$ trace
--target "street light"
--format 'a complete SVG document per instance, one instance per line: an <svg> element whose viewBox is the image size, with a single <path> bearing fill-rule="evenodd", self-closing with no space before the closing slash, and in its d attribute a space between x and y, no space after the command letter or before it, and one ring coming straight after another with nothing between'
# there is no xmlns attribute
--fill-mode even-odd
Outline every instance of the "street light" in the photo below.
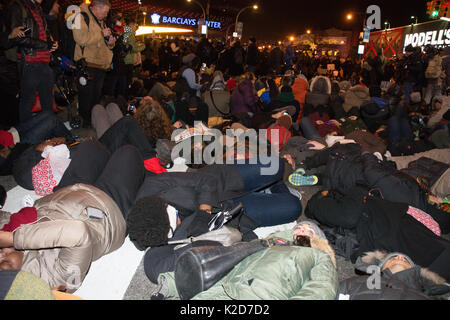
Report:
<svg viewBox="0 0 450 320"><path fill-rule="evenodd" d="M418 22L418 17L414 16L411 16L411 20L415 20L415 24L419 23Z"/></svg>
<svg viewBox="0 0 450 320"><path fill-rule="evenodd" d="M385 29L390 29L390 24L387 20L384 24L385 25ZM389 27L386 26L389 25Z"/></svg>
<svg viewBox="0 0 450 320"><path fill-rule="evenodd" d="M239 19L240 14L247 9L252 8L254 10L258 10L259 8L257 4L253 4L255 5L248 6L241 9L238 13L236 17L235 26L235 31L237 32L238 25Z"/></svg>
<svg viewBox="0 0 450 320"><path fill-rule="evenodd" d="M347 14L346 18L348 19L346 20L352 20L353 19L353 15L351 14Z"/></svg>
<svg viewBox="0 0 450 320"><path fill-rule="evenodd" d="M311 34L311 30L309 28L307 31L307 34Z"/></svg>
<svg viewBox="0 0 450 320"><path fill-rule="evenodd" d="M206 22L206 12L202 4L199 2L195 0L187 0L188 3L193 2L200 6L202 10L203 14L203 20L205 25L207 25ZM205 36L207 37L207 32Z"/></svg>

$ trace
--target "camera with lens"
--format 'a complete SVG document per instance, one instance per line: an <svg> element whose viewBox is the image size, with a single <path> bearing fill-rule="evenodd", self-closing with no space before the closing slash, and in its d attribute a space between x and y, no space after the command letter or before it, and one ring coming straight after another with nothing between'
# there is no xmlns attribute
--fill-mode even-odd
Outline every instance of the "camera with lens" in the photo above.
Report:
<svg viewBox="0 0 450 320"><path fill-rule="evenodd" d="M79 84L83 86L86 86L89 79L89 74L87 68L87 64L84 58L77 61L76 66L76 77Z"/></svg>

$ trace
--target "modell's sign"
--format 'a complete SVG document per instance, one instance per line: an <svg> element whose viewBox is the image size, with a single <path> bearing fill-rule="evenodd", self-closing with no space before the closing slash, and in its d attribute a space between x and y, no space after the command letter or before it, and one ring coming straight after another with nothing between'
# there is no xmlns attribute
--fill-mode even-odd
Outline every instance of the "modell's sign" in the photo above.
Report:
<svg viewBox="0 0 450 320"><path fill-rule="evenodd" d="M435 22L425 23L417 25L409 26L405 28L404 36L404 48L411 44L414 47L424 47L430 45L439 48L450 46L450 25L445 21L437 21Z"/></svg>

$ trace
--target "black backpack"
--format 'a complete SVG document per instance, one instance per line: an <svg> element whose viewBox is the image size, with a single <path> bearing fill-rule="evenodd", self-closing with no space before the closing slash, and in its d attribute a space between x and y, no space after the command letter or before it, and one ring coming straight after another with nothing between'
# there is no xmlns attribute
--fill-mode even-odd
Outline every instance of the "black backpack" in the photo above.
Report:
<svg viewBox="0 0 450 320"><path fill-rule="evenodd" d="M62 55L63 55L68 58L72 61L74 61L74 53L75 51L76 43L73 36L73 31L67 27L67 23L62 24L61 36L59 46L61 50ZM89 26L90 19L88 14L85 12L80 11L80 13L83 17L86 24L87 25ZM82 52L84 49L84 47L81 47ZM74 19L73 18L72 23L76 20Z"/></svg>

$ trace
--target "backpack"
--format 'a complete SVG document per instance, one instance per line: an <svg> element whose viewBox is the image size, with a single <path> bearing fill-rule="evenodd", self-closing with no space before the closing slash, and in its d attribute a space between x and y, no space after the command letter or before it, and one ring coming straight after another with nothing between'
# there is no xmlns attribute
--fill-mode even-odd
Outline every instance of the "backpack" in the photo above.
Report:
<svg viewBox="0 0 450 320"><path fill-rule="evenodd" d="M428 79L436 79L440 77L441 76L442 68L442 58L438 57L440 56L436 56L432 59L430 60L427 68L425 72L425 77Z"/></svg>
<svg viewBox="0 0 450 320"><path fill-rule="evenodd" d="M9 60L14 62L18 62L19 61L17 56L18 50L18 46L15 46L9 49L5 50L4 51L5 57ZM17 0L16 1L12 1L10 5L14 4L12 3L17 3L21 9L22 15L22 20L25 21L27 17L28 13L26 8L24 6L21 1ZM8 33L9 35L8 28L5 24L6 23L2 23L1 30L2 33Z"/></svg>
<svg viewBox="0 0 450 320"><path fill-rule="evenodd" d="M234 48L233 56L235 64L239 64L237 65L243 64L244 60L242 52L243 51L239 48Z"/></svg>
<svg viewBox="0 0 450 320"><path fill-rule="evenodd" d="M72 61L74 61L74 54L76 46L76 43L73 36L73 31L67 27L67 20L62 26L62 27L59 46L61 50L62 55L67 57L68 58ZM90 19L88 14L85 12L80 11L80 13L83 17L86 24L87 25L89 26ZM84 47L81 47L82 52L84 51ZM73 18L72 23L76 20L74 19Z"/></svg>
<svg viewBox="0 0 450 320"><path fill-rule="evenodd" d="M359 242L358 244L356 233L354 230L346 229L339 227L323 227L322 229L327 239L337 255L342 257L349 261L354 261L360 247Z"/></svg>

